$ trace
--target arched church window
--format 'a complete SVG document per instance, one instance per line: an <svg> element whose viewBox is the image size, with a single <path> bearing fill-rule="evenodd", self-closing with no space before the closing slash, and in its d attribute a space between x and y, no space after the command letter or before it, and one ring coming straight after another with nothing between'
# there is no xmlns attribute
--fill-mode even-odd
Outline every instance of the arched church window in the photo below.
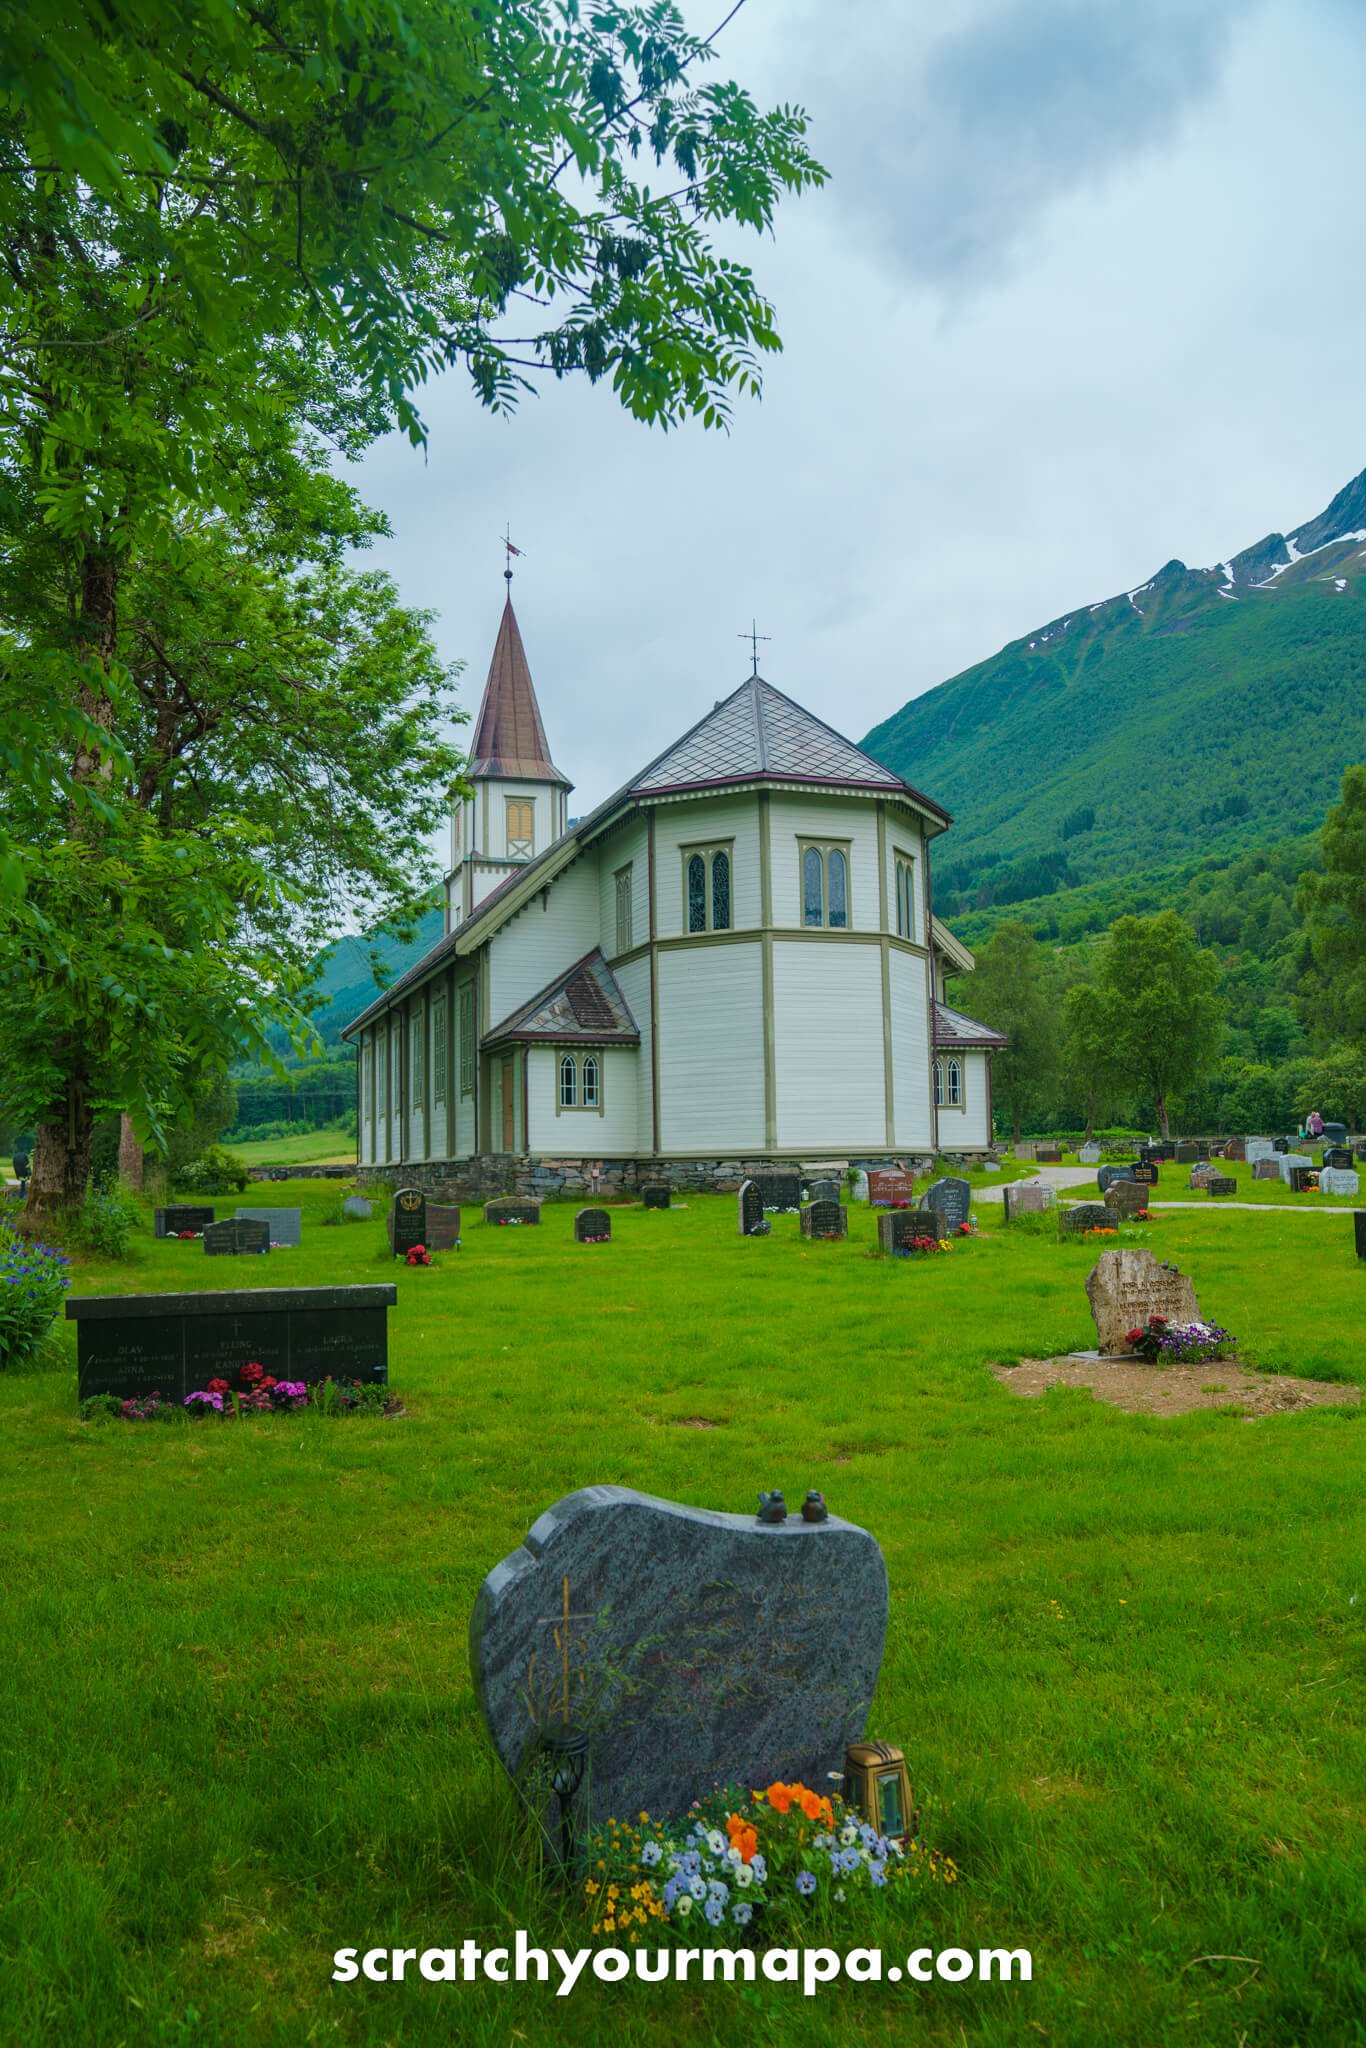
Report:
<svg viewBox="0 0 1366 2048"><path fill-rule="evenodd" d="M600 1102L599 1061L595 1055L589 1054L584 1057L582 1069L582 1100L584 1108L597 1108Z"/></svg>
<svg viewBox="0 0 1366 2048"><path fill-rule="evenodd" d="M811 928L848 929L850 922L848 843L804 842L800 843L801 857L802 924Z"/></svg>
<svg viewBox="0 0 1366 2048"><path fill-rule="evenodd" d="M962 1102L961 1069L958 1059L951 1059L948 1063L947 1077L948 1101L951 1106L960 1106Z"/></svg>
<svg viewBox="0 0 1366 2048"><path fill-rule="evenodd" d="M944 1062L937 1058L934 1062L934 1098L936 1107L942 1107L944 1102Z"/></svg>
<svg viewBox="0 0 1366 2048"><path fill-rule="evenodd" d="M804 852L802 866L803 898L803 924L808 927L821 927L824 922L824 880L822 855L819 849L810 846Z"/></svg>
<svg viewBox="0 0 1366 2048"><path fill-rule="evenodd" d="M910 856L898 856L896 863L896 927L898 934L904 938L913 939L915 934L914 906L914 867Z"/></svg>
<svg viewBox="0 0 1366 2048"><path fill-rule="evenodd" d="M706 908L706 865L702 854L693 854L687 861L687 913L689 934L705 931L707 927Z"/></svg>
<svg viewBox="0 0 1366 2048"><path fill-rule="evenodd" d="M847 910L848 900L846 855L839 848L829 851L827 860L828 921L832 929L843 929L847 927Z"/></svg>
<svg viewBox="0 0 1366 2048"><path fill-rule="evenodd" d="M713 930L729 930L731 925L730 859L726 851L718 851L713 855L711 865L712 915L711 922Z"/></svg>
<svg viewBox="0 0 1366 2048"><path fill-rule="evenodd" d="M568 1053L561 1057L559 1068L559 1100L562 1108L574 1108L578 1103L578 1077L576 1059Z"/></svg>

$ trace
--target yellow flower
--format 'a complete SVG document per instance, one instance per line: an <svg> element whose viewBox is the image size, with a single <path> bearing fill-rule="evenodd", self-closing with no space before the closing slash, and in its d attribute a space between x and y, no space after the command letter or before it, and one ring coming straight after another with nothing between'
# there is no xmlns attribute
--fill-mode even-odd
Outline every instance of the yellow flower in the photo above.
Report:
<svg viewBox="0 0 1366 2048"><path fill-rule="evenodd" d="M619 1887L614 1884L610 1884L607 1889L607 1897L609 1901L615 1901L619 1896Z"/></svg>
<svg viewBox="0 0 1366 2048"><path fill-rule="evenodd" d="M602 1922L603 1931L608 1932L615 1932L616 1924L615 1918L609 1916Z"/></svg>
<svg viewBox="0 0 1366 2048"><path fill-rule="evenodd" d="M584 1888L585 1896L594 1898L600 1889L599 1883L595 1880L590 1879L585 1882Z"/></svg>
<svg viewBox="0 0 1366 2048"><path fill-rule="evenodd" d="M628 1938L631 1943L636 1943L638 1940L638 1936L635 1930L633 1928L629 1934Z"/></svg>

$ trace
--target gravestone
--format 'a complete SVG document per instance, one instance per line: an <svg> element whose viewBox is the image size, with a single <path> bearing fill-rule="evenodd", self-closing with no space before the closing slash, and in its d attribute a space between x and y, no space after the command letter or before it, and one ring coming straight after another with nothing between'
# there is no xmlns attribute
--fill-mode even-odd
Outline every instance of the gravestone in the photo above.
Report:
<svg viewBox="0 0 1366 2048"><path fill-rule="evenodd" d="M1228 1162L1243 1163L1246 1159L1246 1144L1244 1139L1235 1137L1229 1139L1223 1148L1223 1156Z"/></svg>
<svg viewBox="0 0 1366 2048"><path fill-rule="evenodd" d="M1037 1164L1061 1164L1063 1157L1061 1149L1055 1145L1041 1146L1036 1146L1034 1156Z"/></svg>
<svg viewBox="0 0 1366 2048"><path fill-rule="evenodd" d="M1115 1218L1126 1219L1147 1211L1147 1190L1133 1181L1118 1180L1112 1183L1105 1193L1105 1207Z"/></svg>
<svg viewBox="0 0 1366 2048"><path fill-rule="evenodd" d="M348 1219L363 1220L371 1218L373 1214L373 1203L366 1198L358 1195L344 1197L342 1208L343 1216Z"/></svg>
<svg viewBox="0 0 1366 2048"><path fill-rule="evenodd" d="M754 1180L759 1189L765 1212L794 1213L800 1209L802 1196L800 1176L793 1172L771 1172L754 1175Z"/></svg>
<svg viewBox="0 0 1366 2048"><path fill-rule="evenodd" d="M244 1364L256 1361L274 1378L315 1384L329 1377L387 1384L387 1311L398 1299L393 1285L275 1289L209 1290L173 1294L81 1297L67 1301L66 1316L77 1323L78 1397L110 1392L123 1400L158 1393L177 1402L215 1377L233 1377ZM235 1230L238 1219L226 1219L220 1228Z"/></svg>
<svg viewBox="0 0 1366 2048"><path fill-rule="evenodd" d="M850 1200L867 1204L870 1200L869 1189L869 1177L867 1172L862 1170L855 1170L852 1177L850 1193Z"/></svg>
<svg viewBox="0 0 1366 2048"><path fill-rule="evenodd" d="M1132 1170L1133 1182L1144 1187L1153 1187L1159 1185L1160 1169L1156 1161L1149 1160L1138 1163Z"/></svg>
<svg viewBox="0 0 1366 2048"><path fill-rule="evenodd" d="M999 1160L987 1159L982 1162L982 1171L986 1173L995 1174L999 1174L1002 1170Z"/></svg>
<svg viewBox="0 0 1366 2048"><path fill-rule="evenodd" d="M1207 1188L1212 1179L1221 1177L1215 1168L1206 1163L1193 1168L1189 1176L1188 1186L1191 1191L1200 1191Z"/></svg>
<svg viewBox="0 0 1366 2048"><path fill-rule="evenodd" d="M512 1198L490 1200L484 1205L483 1216L486 1224L531 1226L541 1224L541 1209L538 1201Z"/></svg>
<svg viewBox="0 0 1366 2048"><path fill-rule="evenodd" d="M939 1216L942 1224L941 1235L948 1234L970 1220L971 1208L971 1189L968 1180L956 1177L944 1177L930 1185L923 1197L923 1204Z"/></svg>
<svg viewBox="0 0 1366 2048"><path fill-rule="evenodd" d="M428 1246L427 1203L422 1190L404 1187L395 1193L391 1207L389 1221L389 1239L393 1256L404 1257L416 1246Z"/></svg>
<svg viewBox="0 0 1366 2048"><path fill-rule="evenodd" d="M1101 1157L1101 1149L1099 1145L1092 1143L1083 1145L1078 1152L1078 1160L1081 1165L1090 1166L1100 1165Z"/></svg>
<svg viewBox="0 0 1366 2048"><path fill-rule="evenodd" d="M1165 1263L1160 1265L1152 1252L1142 1249L1102 1251L1087 1279L1086 1290L1097 1332L1098 1349L1102 1356L1121 1357L1132 1356L1127 1333L1131 1328L1142 1327L1152 1315L1183 1325L1201 1319L1192 1280Z"/></svg>
<svg viewBox="0 0 1366 2048"><path fill-rule="evenodd" d="M1360 1176L1355 1170L1332 1167L1320 1169L1318 1179L1319 1193L1335 1196L1354 1196L1359 1192Z"/></svg>
<svg viewBox="0 0 1366 2048"><path fill-rule="evenodd" d="M848 1221L847 1212L838 1200L818 1199L803 1207L800 1213L800 1225L803 1236L815 1238L847 1238Z"/></svg>
<svg viewBox="0 0 1366 2048"><path fill-rule="evenodd" d="M1247 1163L1254 1165L1259 1162L1275 1156L1274 1147L1270 1140L1260 1137L1249 1137L1244 1140L1244 1157Z"/></svg>
<svg viewBox="0 0 1366 2048"><path fill-rule="evenodd" d="M172 1205L154 1209L154 1235L158 1238L178 1237L184 1231L200 1232L215 1220L214 1206L192 1205Z"/></svg>
<svg viewBox="0 0 1366 2048"><path fill-rule="evenodd" d="M1346 1146L1348 1142L1348 1135L1347 1126L1341 1122L1324 1121L1321 1137L1325 1144Z"/></svg>
<svg viewBox="0 0 1366 2048"><path fill-rule="evenodd" d="M1366 1260L1366 1210L1356 1210L1353 1218L1355 1251L1359 1260Z"/></svg>
<svg viewBox="0 0 1366 2048"><path fill-rule="evenodd" d="M843 1184L837 1179L824 1178L811 1181L808 1185L807 1195L809 1203L826 1202L840 1203Z"/></svg>
<svg viewBox="0 0 1366 2048"><path fill-rule="evenodd" d="M1321 1159L1322 1167L1328 1168L1350 1170L1353 1163L1352 1154L1349 1147L1336 1145L1323 1148Z"/></svg>
<svg viewBox="0 0 1366 2048"><path fill-rule="evenodd" d="M1277 1154L1283 1156L1289 1153L1291 1149L1291 1144L1289 1140L1283 1137L1272 1140L1272 1149Z"/></svg>
<svg viewBox="0 0 1366 2048"><path fill-rule="evenodd" d="M1198 1163L1198 1148L1194 1143L1178 1142L1174 1149L1174 1163L1192 1165Z"/></svg>
<svg viewBox="0 0 1366 2048"><path fill-rule="evenodd" d="M667 1210L671 1205L671 1186L666 1183L651 1183L642 1187L642 1206L648 1210Z"/></svg>
<svg viewBox="0 0 1366 2048"><path fill-rule="evenodd" d="M1035 1143L1022 1141L1014 1147L1015 1157L1020 1160L1034 1160L1036 1149Z"/></svg>
<svg viewBox="0 0 1366 2048"><path fill-rule="evenodd" d="M1359 1139L1355 1143L1353 1148L1356 1161L1359 1162L1366 1161L1366 1140Z"/></svg>
<svg viewBox="0 0 1366 2048"><path fill-rule="evenodd" d="M458 1205L433 1203L429 1201L427 1205L426 1218L427 1236L426 1247L429 1252L458 1249L461 1229L461 1211Z"/></svg>
<svg viewBox="0 0 1366 2048"><path fill-rule="evenodd" d="M1207 1192L1211 1198L1227 1198L1237 1194L1237 1181L1231 1177L1215 1175L1206 1182Z"/></svg>
<svg viewBox="0 0 1366 2048"><path fill-rule="evenodd" d="M1253 1166L1253 1181L1278 1181L1282 1178L1279 1157L1273 1157L1259 1159Z"/></svg>
<svg viewBox="0 0 1366 2048"><path fill-rule="evenodd" d="M1115 1229L1117 1225L1114 1212L1102 1202L1089 1202L1075 1205L1061 1212L1061 1229L1068 1234L1081 1234L1092 1228Z"/></svg>
<svg viewBox="0 0 1366 2048"><path fill-rule="evenodd" d="M1149 1147L1152 1156L1162 1163L1175 1162L1176 1148L1174 1141L1162 1141Z"/></svg>
<svg viewBox="0 0 1366 2048"><path fill-rule="evenodd" d="M258 1220L235 1217L211 1223L204 1228L202 1240L204 1252L208 1255L268 1254L272 1248L268 1225Z"/></svg>
<svg viewBox="0 0 1366 2048"><path fill-rule="evenodd" d="M1099 1170L1097 1176L1098 1190L1104 1196L1113 1184L1119 1181L1134 1181L1136 1168L1127 1164L1105 1164Z"/></svg>
<svg viewBox="0 0 1366 2048"><path fill-rule="evenodd" d="M737 1200L739 1234L746 1237L766 1234L770 1227L764 1217L761 1193L755 1181L747 1179L740 1185Z"/></svg>
<svg viewBox="0 0 1366 2048"><path fill-rule="evenodd" d="M1289 1186L1293 1192L1300 1193L1318 1190L1319 1184L1319 1170L1309 1166L1297 1166L1291 1168L1287 1176Z"/></svg>
<svg viewBox="0 0 1366 2048"><path fill-rule="evenodd" d="M258 1220L266 1224L271 1244L292 1247L300 1246L302 1234L301 1210L297 1208L252 1208L239 1206L235 1211L236 1217Z"/></svg>
<svg viewBox="0 0 1366 2048"><path fill-rule="evenodd" d="M1056 1191L1051 1187L1032 1182L1007 1183L1002 1190L1005 1218L1008 1223L1025 1214L1040 1214L1057 1206Z"/></svg>
<svg viewBox="0 0 1366 2048"><path fill-rule="evenodd" d="M1198 1163L1204 1163L1210 1160L1212 1148L1207 1142L1197 1142L1196 1150Z"/></svg>
<svg viewBox="0 0 1366 2048"><path fill-rule="evenodd" d="M1281 1155L1279 1161L1282 1179L1288 1184L1293 1185L1292 1177L1295 1172L1312 1169L1313 1162L1309 1155L1293 1152L1286 1152Z"/></svg>
<svg viewBox="0 0 1366 2048"><path fill-rule="evenodd" d="M616 1486L594 1486L563 1498L537 1520L521 1547L493 1569L479 1592L470 1623L470 1661L477 1697L495 1752L557 1840L561 1817L547 1785L555 1731L569 1726L587 1740L587 1765L568 1834L615 1816L677 1817L719 1785L759 1786L796 1780L822 1791L865 1725L880 1668L887 1622L887 1574L879 1546L868 1532L837 1517L807 1523L795 1512L778 1524L685 1506Z"/></svg>
<svg viewBox="0 0 1366 2048"><path fill-rule="evenodd" d="M595 1243L611 1241L611 1219L608 1210L598 1207L586 1207L577 1211L574 1218L573 1233L574 1241L580 1243Z"/></svg>
<svg viewBox="0 0 1366 2048"><path fill-rule="evenodd" d="M868 1174L868 1202L874 1206L907 1207L914 1202L914 1177L899 1169L871 1169Z"/></svg>
<svg viewBox="0 0 1366 2048"><path fill-rule="evenodd" d="M918 1238L939 1239L939 1222L933 1211L925 1210L893 1209L881 1212L877 1219L879 1250L884 1253L893 1253L909 1246Z"/></svg>

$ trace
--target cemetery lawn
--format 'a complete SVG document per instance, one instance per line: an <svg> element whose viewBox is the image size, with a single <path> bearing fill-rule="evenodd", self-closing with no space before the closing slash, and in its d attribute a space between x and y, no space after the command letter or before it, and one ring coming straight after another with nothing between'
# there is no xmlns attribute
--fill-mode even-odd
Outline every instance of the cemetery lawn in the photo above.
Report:
<svg viewBox="0 0 1366 2048"><path fill-rule="evenodd" d="M568 1204L534 1230L466 1224L464 1249L419 1272L389 1262L380 1219L325 1228L337 1191L302 1180L268 1192L305 1210L304 1245L263 1259L207 1260L198 1244L141 1240L131 1262L78 1266L79 1292L397 1280L390 1376L408 1411L394 1421L272 1416L237 1424L80 1426L70 1369L0 1375L0 1472L7 1550L0 1692L0 2041L74 2048L601 2042L624 2048L880 2043L1245 2048L1360 2042L1366 2004L1361 1685L1366 1607L1366 1409L1319 1409L1250 1421L1224 1410L1163 1420L1123 1414L1074 1389L1021 1401L986 1366L1085 1346L1092 1332L1082 1285L1097 1248L1005 1226L985 1204L980 1237L927 1260L872 1260L873 1216L853 1209L849 1242L804 1244L789 1216L764 1241L737 1238L733 1199L696 1197L669 1213L614 1209L611 1245L575 1247ZM479 1582L557 1496L598 1481L747 1513L761 1487L823 1488L834 1509L877 1534L890 1567L893 1619L870 1733L905 1746L928 1840L957 1859L963 1880L842 1928L839 1947L1028 1947L1032 1984L753 1986L552 1985L329 1983L335 1948L505 1946L519 1926L541 1945L579 1946L577 1916L530 1873L469 1686L466 1627ZM1252 1222L1212 1204L1126 1233L1194 1274L1203 1312L1236 1332L1247 1361L1308 1376L1366 1381L1366 1281L1348 1218Z"/></svg>

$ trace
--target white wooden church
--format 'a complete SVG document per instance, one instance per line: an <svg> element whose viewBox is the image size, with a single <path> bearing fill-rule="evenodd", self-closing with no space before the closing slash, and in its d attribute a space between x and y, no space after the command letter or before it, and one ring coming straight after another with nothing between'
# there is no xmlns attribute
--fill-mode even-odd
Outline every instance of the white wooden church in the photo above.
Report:
<svg viewBox="0 0 1366 2048"><path fill-rule="evenodd" d="M946 812L754 673L586 818L568 822L569 779L552 760L509 590L472 742L468 794L452 818L445 936L345 1031L358 1045L358 1126L361 1163L470 1197L515 1186L633 1182L661 1173L684 1185L736 1185L739 1163L907 1160L939 1151L979 1154L992 1142L991 1053L1006 1041L944 1003L944 976L972 969L972 954L932 916L926 848L951 822Z"/></svg>

